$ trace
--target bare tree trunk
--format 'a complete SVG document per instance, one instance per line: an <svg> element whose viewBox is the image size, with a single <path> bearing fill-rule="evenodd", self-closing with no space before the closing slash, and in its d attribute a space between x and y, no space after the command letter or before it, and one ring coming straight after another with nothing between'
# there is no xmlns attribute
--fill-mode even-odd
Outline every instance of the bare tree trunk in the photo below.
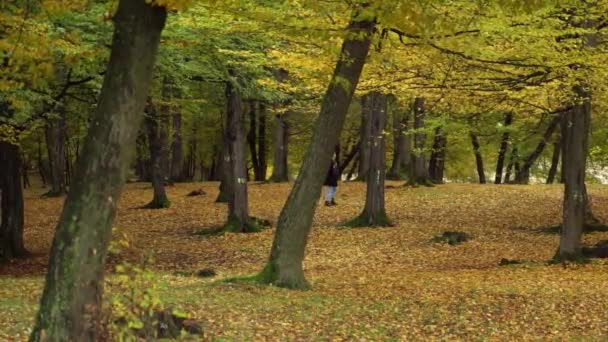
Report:
<svg viewBox="0 0 608 342"><path fill-rule="evenodd" d="M410 115L411 111L408 109L401 115L396 115L397 111L394 111L393 116L393 140L394 148L392 165L387 177L388 179L395 180L405 180L411 164L412 157L411 144L411 137L407 132L409 125Z"/></svg>
<svg viewBox="0 0 608 342"><path fill-rule="evenodd" d="M495 180L494 184L501 184L502 182L503 167L508 146L509 142L510 134L508 130L509 126L512 124L513 116L511 112L507 112L504 117L504 127L505 131L503 133L498 155L497 159Z"/></svg>
<svg viewBox="0 0 608 342"><path fill-rule="evenodd" d="M591 92L584 86L580 85L575 87L578 102L574 106L572 110L565 113L565 128L562 132L563 163L565 172L564 177L565 182L563 212L563 225L561 232L559 248L555 258L562 261L575 261L581 259L581 238L584 226L588 204L585 185L585 177L589 130L591 117Z"/></svg>
<svg viewBox="0 0 608 342"><path fill-rule="evenodd" d="M228 206L228 219L224 229L226 231L244 233L259 231L259 227L249 218L248 203L247 173L247 164L245 154L245 137L243 125L243 114L241 97L238 88L229 81L226 84L227 111L226 128L225 132L227 145L226 144L227 170L224 174L226 177L226 183L230 183L230 188Z"/></svg>
<svg viewBox="0 0 608 342"><path fill-rule="evenodd" d="M362 104L361 115L360 140L361 144L359 155L359 166L358 175L356 180L361 181L366 181L369 172L370 162L369 150L370 148L369 144L371 132L371 122L372 102L369 94L364 94L361 100Z"/></svg>
<svg viewBox="0 0 608 342"><path fill-rule="evenodd" d="M554 148L552 156L551 165L550 169L549 170L546 182L547 184L551 184L554 183L555 177L557 173L558 166L560 158L561 144L561 137L558 137L554 143Z"/></svg>
<svg viewBox="0 0 608 342"><path fill-rule="evenodd" d="M519 184L525 184L529 182L530 172L531 168L542 153L546 145L559 123L561 119L561 114L556 114L551 121L544 134L534 151L525 159L524 163L521 168L517 173L515 178L515 182Z"/></svg>
<svg viewBox="0 0 608 342"><path fill-rule="evenodd" d="M61 106L58 106L57 113L58 118L49 119L46 125L46 141L48 154L51 190L45 195L52 197L61 196L66 193L65 174L65 167L66 163L65 154L67 135L67 126L65 109Z"/></svg>
<svg viewBox="0 0 608 342"><path fill-rule="evenodd" d="M371 103L371 115L370 119L371 127L368 146L370 166L367 182L366 202L363 212L356 218L347 224L356 227L369 226L373 227L384 226L391 226L392 224L386 214L384 193L385 173L385 149L384 130L386 122L387 100L387 96L379 92L372 92L368 99Z"/></svg>
<svg viewBox="0 0 608 342"><path fill-rule="evenodd" d="M149 98L146 110L145 123L147 128L151 163L152 184L154 192L152 201L145 206L145 208L153 209L166 208L170 207L170 202L167 196L165 188L165 170L163 144L166 143L166 134L161 133L166 129L159 116L156 109Z"/></svg>
<svg viewBox="0 0 608 342"><path fill-rule="evenodd" d="M255 181L266 181L267 170L266 137L266 122L267 112L266 106L263 102L259 104L258 113L258 132L257 136L258 156L258 171L255 175Z"/></svg>
<svg viewBox="0 0 608 342"><path fill-rule="evenodd" d="M409 185L428 185L432 184L429 178L425 154L426 134L424 131L425 125L425 102L424 98L416 97L413 104L414 122L414 150L411 156L412 162L411 171L409 175Z"/></svg>
<svg viewBox="0 0 608 342"><path fill-rule="evenodd" d="M483 158L481 154L480 148L480 144L478 138L476 134L470 131L470 135L476 162L476 166L480 184L486 184L486 180L484 167L483 162Z"/></svg>
<svg viewBox="0 0 608 342"><path fill-rule="evenodd" d="M40 306L30 341L99 341L101 329L101 302L103 290L104 266L117 205L125 182L153 70L154 60L167 13L163 7L149 5L143 0L121 0L114 18L115 28L111 55L98 103L91 122L81 157L57 227L49 259L49 267Z"/></svg>
<svg viewBox="0 0 608 342"><path fill-rule="evenodd" d="M38 136L37 147L38 145L37 154L37 165L39 173L42 183L43 187L46 187L47 183L47 176L46 178L47 173L44 161L42 157L42 139L40 135Z"/></svg>
<svg viewBox="0 0 608 342"><path fill-rule="evenodd" d="M518 149L515 145L512 149L508 165L506 171L505 176L504 183L510 183L511 181L511 177L513 168L519 169L518 164L518 160L519 156L518 153ZM516 172L517 174L517 169Z"/></svg>
<svg viewBox="0 0 608 342"><path fill-rule="evenodd" d="M274 162L273 173L271 177L271 182L288 182L289 180L287 157L288 157L288 136L289 126L287 120L287 114L275 116L274 141Z"/></svg>
<svg viewBox="0 0 608 342"><path fill-rule="evenodd" d="M282 287L303 289L309 286L305 278L302 264L313 217L321 192L322 184L330 164L332 155L345 120L346 114L367 57L375 24L373 19L356 18L351 21L346 31L346 37L331 80L321 105L320 114L317 119L311 142L304 158L298 178L280 215L268 263L259 277L260 281Z"/></svg>
<svg viewBox="0 0 608 342"><path fill-rule="evenodd" d="M441 127L436 127L435 133L431 156L429 160L429 176L432 182L436 184L442 184L443 182L445 161L445 151L447 144L447 138L446 133L442 132Z"/></svg>
<svg viewBox="0 0 608 342"><path fill-rule="evenodd" d="M24 208L23 191L21 182L22 176L22 169L20 150L17 145L13 145L7 142L0 141L0 165L2 165L2 172L0 172L1 214L0 237L0 262L10 260L14 258L27 256L28 253L25 248L23 239L24 225Z"/></svg>
<svg viewBox="0 0 608 342"><path fill-rule="evenodd" d="M184 165L182 133L182 117L181 112L179 108L174 108L172 117L173 131L173 140L171 146L172 153L171 154L171 180L174 182L182 182L184 179L184 171L183 167Z"/></svg>

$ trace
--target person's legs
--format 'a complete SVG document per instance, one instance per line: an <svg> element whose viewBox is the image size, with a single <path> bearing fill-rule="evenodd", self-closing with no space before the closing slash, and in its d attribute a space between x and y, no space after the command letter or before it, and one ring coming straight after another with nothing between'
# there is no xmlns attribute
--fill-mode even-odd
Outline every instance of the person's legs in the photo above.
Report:
<svg viewBox="0 0 608 342"><path fill-rule="evenodd" d="M333 188L331 203L332 205L336 205L337 203L336 204L335 199L337 192L337 186L331 188Z"/></svg>
<svg viewBox="0 0 608 342"><path fill-rule="evenodd" d="M325 205L329 206L330 205L334 203L335 191L336 193L336 187L331 186L327 186L326 188L325 195Z"/></svg>

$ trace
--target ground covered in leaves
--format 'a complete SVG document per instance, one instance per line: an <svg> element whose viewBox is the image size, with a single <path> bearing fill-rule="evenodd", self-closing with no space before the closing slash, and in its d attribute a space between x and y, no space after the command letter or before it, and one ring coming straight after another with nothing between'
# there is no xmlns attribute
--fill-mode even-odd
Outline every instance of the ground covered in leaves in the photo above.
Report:
<svg viewBox="0 0 608 342"><path fill-rule="evenodd" d="M597 259L587 265L546 265L558 246L558 235L543 231L542 227L559 224L561 217L561 186L472 185L454 184L425 188L391 188L386 191L387 212L396 226L389 228L367 229L340 228L338 224L356 216L364 204L364 184L352 183L340 185L336 207L319 207L305 262L306 274L313 287L312 291L299 292L250 284L228 284L218 281L230 277L251 274L262 269L268 254L275 227L256 234L197 235L222 224L226 217L226 205L214 203L217 192L217 183L180 184L167 188L173 207L159 210L136 209L151 200L151 186L137 183L129 186L121 201L115 234L127 235L132 247L109 259L114 264L126 259L135 260L148 250L155 253L154 269L157 274L163 300L189 313L202 323L206 340L436 340L440 339L545 340L608 340L608 263ZM26 240L33 257L0 267L0 340L22 340L26 338L40 297L46 258L63 199L40 198L41 191L33 190L26 193ZM252 215L275 222L291 185L251 184L250 203ZM608 187L591 185L589 189L595 216L608 223ZM461 231L469 234L469 241L454 245L432 241L446 231ZM584 241L589 244L608 238L607 231L585 234ZM212 268L217 274L210 278L182 275ZM521 260L522 264L499 266L502 259ZM188 192L201 188L207 193L203 196L187 197Z"/></svg>

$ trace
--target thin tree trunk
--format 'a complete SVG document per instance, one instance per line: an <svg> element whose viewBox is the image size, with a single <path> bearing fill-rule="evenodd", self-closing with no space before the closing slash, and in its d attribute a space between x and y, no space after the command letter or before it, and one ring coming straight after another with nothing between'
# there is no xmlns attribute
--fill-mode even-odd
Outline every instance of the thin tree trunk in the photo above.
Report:
<svg viewBox="0 0 608 342"><path fill-rule="evenodd" d="M309 286L305 278L302 264L313 217L320 196L323 181L330 164L332 156L345 120L346 114L367 57L373 32L375 27L374 19L353 19L346 30L347 34L331 80L322 102L320 113L316 121L311 142L305 155L298 178L280 215L268 263L260 276L260 281L282 287L303 289Z"/></svg>
<svg viewBox="0 0 608 342"><path fill-rule="evenodd" d="M557 172L559 162L560 158L561 146L561 137L558 137L554 143L554 148L552 156L551 165L550 169L549 170L546 182L547 184L551 184L554 183Z"/></svg>
<svg viewBox="0 0 608 342"><path fill-rule="evenodd" d="M274 139L274 159L273 172L271 178L271 182L288 182L289 180L287 157L288 157L288 142L289 126L287 120L287 114L275 116Z"/></svg>
<svg viewBox="0 0 608 342"><path fill-rule="evenodd" d="M150 98L146 109L145 124L147 129L149 146L151 170L153 191L153 200L144 207L150 209L169 208L170 202L167 196L165 188L165 174L163 152L163 143L166 142L166 134L163 135L164 128L158 113Z"/></svg>
<svg viewBox="0 0 608 342"><path fill-rule="evenodd" d="M23 191L21 182L22 176L22 161L19 147L0 140L0 165L2 165L2 172L0 172L1 214L0 237L0 262L29 255L24 246L23 234L24 230L24 208Z"/></svg>
<svg viewBox="0 0 608 342"><path fill-rule="evenodd" d="M588 139L591 117L591 92L581 85L577 85L575 89L578 101L571 110L565 113L565 128L562 132L563 163L565 172L564 177L565 183L563 209L563 225L561 230L560 243L556 258L563 261L569 260L576 261L582 256L581 249L581 238L585 222L588 205L585 184L585 179Z"/></svg>
<svg viewBox="0 0 608 342"><path fill-rule="evenodd" d="M511 177L513 169L516 165L518 165L518 160L519 156L518 153L518 149L515 145L512 149L508 165L506 171L505 176L504 183L510 183L511 181ZM516 167L519 168L518 166Z"/></svg>
<svg viewBox="0 0 608 342"><path fill-rule="evenodd" d="M495 184L502 184L503 167L508 146L509 142L510 134L508 128L512 124L513 116L511 112L507 112L504 117L504 127L505 131L503 133L498 155L497 159L495 180Z"/></svg>
<svg viewBox="0 0 608 342"><path fill-rule="evenodd" d="M429 176L432 182L436 184L442 184L443 182L445 161L445 153L447 142L447 138L446 133L442 132L441 127L437 127L435 131L434 141L431 156L429 160Z"/></svg>
<svg viewBox="0 0 608 342"><path fill-rule="evenodd" d="M179 108L174 108L172 117L173 131L173 140L171 146L172 153L171 154L171 180L174 182L182 182L184 179L184 171L183 167L184 163L183 158L182 125L182 116Z"/></svg>
<svg viewBox="0 0 608 342"><path fill-rule="evenodd" d="M260 102L258 110L258 133L257 137L258 155L258 171L255 175L255 181L266 181L267 170L266 139L266 105Z"/></svg>
<svg viewBox="0 0 608 342"><path fill-rule="evenodd" d="M31 187L30 181L29 178L29 172L31 168L31 165L25 153L21 152L22 162L22 171L23 185L23 189L27 189L27 188Z"/></svg>
<svg viewBox="0 0 608 342"><path fill-rule="evenodd" d="M144 182L151 182L152 180L150 176L150 162L149 149L147 140L146 136L147 132L147 127L144 126L139 130L136 142L136 171L139 181Z"/></svg>
<svg viewBox="0 0 608 342"><path fill-rule="evenodd" d="M370 166L369 163L370 158L369 153L370 146L369 146L371 131L371 122L372 102L369 94L364 94L361 100L362 104L361 115L360 137L361 145L359 155L359 167L357 179L359 181L366 181Z"/></svg>
<svg viewBox="0 0 608 342"><path fill-rule="evenodd" d="M515 178L515 182L519 184L525 184L529 182L530 172L531 168L542 153L545 147L547 142L551 137L556 128L560 122L561 118L561 114L556 114L551 121L544 134L534 151L525 159L524 163L521 168L516 174Z"/></svg>
<svg viewBox="0 0 608 342"><path fill-rule="evenodd" d="M230 183L231 190L229 194L228 209L228 219L224 228L226 231L244 233L253 232L259 230L249 217L248 204L247 169L247 163L245 153L245 137L243 125L243 115L241 95L238 88L230 82L226 82L226 89L227 107L226 135L227 159L225 176L227 176L227 183Z"/></svg>
<svg viewBox="0 0 608 342"><path fill-rule="evenodd" d="M486 184L485 170L484 169L483 158L480 149L480 144L477 135L470 131L470 135L476 162L476 167L480 184Z"/></svg>
<svg viewBox="0 0 608 342"><path fill-rule="evenodd" d="M414 150L411 155L412 163L411 171L409 177L409 185L415 185L419 184L426 185L432 184L429 178L424 148L426 143L426 133L424 132L425 124L424 122L425 118L425 102L424 98L416 97L413 104L414 122Z"/></svg>
<svg viewBox="0 0 608 342"><path fill-rule="evenodd" d="M254 171L254 179L257 178L260 171L259 168L259 164L257 144L258 105L258 101L252 100L246 103L245 109L249 114L249 130L247 136L247 142L249 146L250 153L252 166Z"/></svg>
<svg viewBox="0 0 608 342"><path fill-rule="evenodd" d="M37 156L37 165L39 173L42 183L43 187L46 187L47 183L46 170L42 156L42 139L39 135L37 145L38 143Z"/></svg>
<svg viewBox="0 0 608 342"><path fill-rule="evenodd" d="M66 193L65 174L65 167L66 163L65 158L65 153L67 134L65 110L62 106L58 106L57 115L59 117L51 119L47 122L45 131L49 164L51 190L45 195L50 197L61 196Z"/></svg>
<svg viewBox="0 0 608 342"><path fill-rule="evenodd" d="M382 226L390 226L392 224L386 214L385 205L384 187L385 179L385 149L384 130L386 122L387 101L388 97L380 92L372 92L367 100L372 101L371 108L371 115L370 119L371 127L368 146L370 166L367 182L366 200L364 209L362 213L349 224L353 226L369 226L373 227Z"/></svg>
<svg viewBox="0 0 608 342"><path fill-rule="evenodd" d="M104 81L78 166L58 224L49 259L49 267L39 310L30 341L99 341L101 329L101 301L103 289L104 265L117 206L126 178L153 70L153 64L167 12L163 7L149 5L143 0L121 0L114 18L115 28L111 55Z"/></svg>
<svg viewBox="0 0 608 342"><path fill-rule="evenodd" d="M387 176L388 179L395 180L402 180L406 179L408 171L410 167L412 155L411 146L411 136L407 132L408 129L411 110L406 110L401 116L394 114L393 117L393 143L394 145L393 160L391 168Z"/></svg>
<svg viewBox="0 0 608 342"><path fill-rule="evenodd" d="M346 178L347 181L351 180L356 170L358 170L359 160L359 154L357 154L356 158L355 158L352 166L348 172Z"/></svg>
<svg viewBox="0 0 608 342"><path fill-rule="evenodd" d="M344 158L340 164L339 165L340 174L343 174L346 170L350 164L355 158L358 154L360 150L361 142L357 142L356 144L352 145L352 146L349 151L345 154Z"/></svg>

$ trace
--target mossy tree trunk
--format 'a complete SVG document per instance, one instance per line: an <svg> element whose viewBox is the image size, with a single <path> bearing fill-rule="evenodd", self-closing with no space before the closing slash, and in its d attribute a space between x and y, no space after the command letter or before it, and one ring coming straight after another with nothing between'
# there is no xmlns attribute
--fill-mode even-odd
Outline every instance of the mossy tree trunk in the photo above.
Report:
<svg viewBox="0 0 608 342"><path fill-rule="evenodd" d="M280 215L268 263L260 275L260 281L283 287L303 289L309 286L304 275L302 263L314 213L320 197L322 185L345 120L346 114L366 60L375 26L374 20L362 13L361 18L356 14L346 30L346 36L333 75L323 99L319 116L316 121L313 135L296 182ZM367 12L369 8L365 7L361 10Z"/></svg>
<svg viewBox="0 0 608 342"><path fill-rule="evenodd" d="M144 0L121 0L114 18L115 28L110 59L96 110L93 115L82 153L56 231L49 259L49 267L40 306L30 341L99 341L101 328L101 302L103 290L104 267L116 209L126 178L151 79L155 57L166 18L166 11L163 7L151 6Z"/></svg>
<svg viewBox="0 0 608 342"><path fill-rule="evenodd" d="M561 230L560 243L556 258L563 261L568 260L577 260L582 257L581 248L581 238L587 214L587 195L585 185L585 179L588 139L591 117L591 92L585 86L579 85L574 88L577 98L573 109L564 113L565 128L562 132L562 140L564 171L565 186L564 191L563 214L563 225Z"/></svg>
<svg viewBox="0 0 608 342"><path fill-rule="evenodd" d="M150 98L146 108L145 123L148 135L152 184L153 188L153 200L144 207L151 209L168 208L170 204L165 188L165 184L166 172L163 157L163 142L165 142L166 134L161 134L164 129L157 111Z"/></svg>
<svg viewBox="0 0 608 342"><path fill-rule="evenodd" d="M244 233L258 231L259 229L250 218L248 209L247 164L245 150L245 136L243 124L244 119L241 95L235 80L226 82L226 97L227 101L225 138L227 143L225 147L226 152L225 177L225 184L229 184L228 201L228 220L224 228L225 231Z"/></svg>
<svg viewBox="0 0 608 342"><path fill-rule="evenodd" d="M475 157L477 174L478 174L479 184L486 184L485 171L483 161L483 157L480 150L480 144L478 138L476 134L470 131L470 136L472 144Z"/></svg>
<svg viewBox="0 0 608 342"><path fill-rule="evenodd" d="M412 164L408 182L411 185L430 185L432 183L429 177L425 153L426 138L425 125L425 116L426 112L425 107L425 100L421 97L416 97L413 103L414 125L414 149L411 154Z"/></svg>
<svg viewBox="0 0 608 342"><path fill-rule="evenodd" d="M404 180L406 177L410 167L412 157L411 144L411 137L407 132L409 125L411 111L408 109L398 116L398 111L393 111L393 140L394 148L392 165L387 175L387 178L393 180Z"/></svg>
<svg viewBox="0 0 608 342"><path fill-rule="evenodd" d="M0 262L16 258L29 255L24 246L24 241L23 237L24 229L24 208L23 191L21 186L22 172L23 171L19 146L0 140L0 165L2 165L2 172L0 172L1 211L0 232Z"/></svg>
<svg viewBox="0 0 608 342"><path fill-rule="evenodd" d="M275 116L274 137L274 159L273 172L271 178L271 182L289 182L288 163L288 149L289 127L286 114L281 115L279 114Z"/></svg>
<svg viewBox="0 0 608 342"><path fill-rule="evenodd" d="M495 179L494 184L501 184L502 182L503 171L504 163L508 147L510 137L510 133L508 129L512 123L513 117L512 112L507 112L504 116L504 126L503 126L505 130L502 137L497 158Z"/></svg>
<svg viewBox="0 0 608 342"><path fill-rule="evenodd" d="M371 128L369 138L369 142L365 145L369 146L368 151L370 166L367 181L367 187L365 207L362 213L356 218L347 224L351 226L368 226L375 227L392 225L386 214L385 205L385 193L384 189L385 177L385 147L384 130L386 122L387 100L387 96L379 92L372 92L368 99L371 103L371 114L370 118Z"/></svg>
<svg viewBox="0 0 608 342"><path fill-rule="evenodd" d="M536 161L540 156L545 148L546 144L550 139L561 120L561 114L556 114L552 119L546 129L541 139L533 152L532 151L525 160L519 171L516 174L515 178L515 182L519 184L525 184L529 183L530 173L532 167Z"/></svg>

